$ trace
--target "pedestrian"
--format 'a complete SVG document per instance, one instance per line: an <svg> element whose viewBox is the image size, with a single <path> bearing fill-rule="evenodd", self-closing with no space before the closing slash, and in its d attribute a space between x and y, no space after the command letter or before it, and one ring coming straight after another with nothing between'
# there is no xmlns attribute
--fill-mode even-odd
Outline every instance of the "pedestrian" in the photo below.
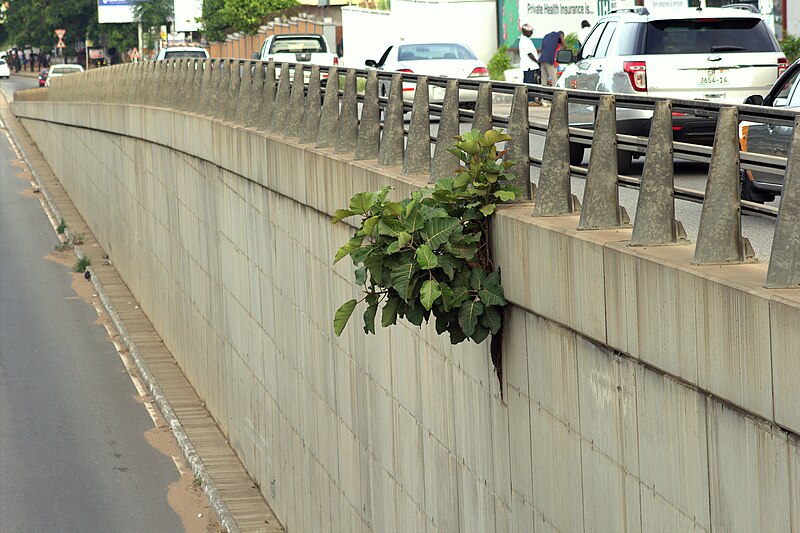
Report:
<svg viewBox="0 0 800 533"><path fill-rule="evenodd" d="M526 84L539 84L541 80L540 71L539 60L535 46L530 38L533 32L532 26L526 23L521 28L522 35L520 38L518 47L520 58L520 67L523 72L523 82ZM537 106L541 104L538 98L529 97L529 105Z"/></svg>
<svg viewBox="0 0 800 533"><path fill-rule="evenodd" d="M542 80L542 85L554 86L557 80L556 54L560 47L565 47L564 36L564 31L554 31L545 35L542 41L541 53L539 57L539 65L541 70Z"/></svg>
<svg viewBox="0 0 800 533"><path fill-rule="evenodd" d="M582 48L590 32L591 28L591 24L586 20L581 21L581 28L578 32L578 40Z"/></svg>

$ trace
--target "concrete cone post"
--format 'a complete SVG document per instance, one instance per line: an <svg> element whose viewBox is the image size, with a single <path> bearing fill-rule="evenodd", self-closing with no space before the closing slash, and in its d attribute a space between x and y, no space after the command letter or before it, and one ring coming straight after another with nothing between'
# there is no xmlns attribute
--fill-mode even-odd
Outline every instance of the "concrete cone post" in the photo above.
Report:
<svg viewBox="0 0 800 533"><path fill-rule="evenodd" d="M709 168L704 200L693 261L693 264L719 264L740 263L754 256L748 240L743 237L741 231L740 177L739 173L740 167L738 129L738 110L734 107L725 107L720 109Z"/></svg>
<svg viewBox="0 0 800 533"><path fill-rule="evenodd" d="M287 114L285 125L285 131L288 137L295 138L299 138L301 134L302 121L305 105L305 70L303 64L298 64L295 68Z"/></svg>
<svg viewBox="0 0 800 533"><path fill-rule="evenodd" d="M289 110L291 80L291 76L289 64L284 62L281 66L280 77L276 96L274 109L271 126L269 131L277 133L284 133Z"/></svg>
<svg viewBox="0 0 800 533"><path fill-rule="evenodd" d="M528 113L528 89L524 86L515 87L509 119L508 132L512 139L507 144L507 154L504 158L517 163L507 171L515 177L513 184L522 191L522 197L518 200L531 200L533 184L530 179L530 168L529 164L530 152L529 118Z"/></svg>
<svg viewBox="0 0 800 533"><path fill-rule="evenodd" d="M259 115L260 119L258 123L258 128L262 130L269 131L272 124L272 119L276 104L276 78L275 65L274 61L269 61L267 65L266 79L265 79Z"/></svg>
<svg viewBox="0 0 800 533"><path fill-rule="evenodd" d="M629 226L629 220L625 211L619 204L616 131L616 112L615 97L605 95L600 98L592 148L584 193L584 198L578 228L584 230L607 229Z"/></svg>
<svg viewBox="0 0 800 533"><path fill-rule="evenodd" d="M569 165L568 99L566 91L556 90L553 95L548 128L545 143L533 214L535 216L561 216L572 215L579 211L579 206L574 196L571 192L571 181Z"/></svg>
<svg viewBox="0 0 800 533"><path fill-rule="evenodd" d="M448 151L456 145L455 137L459 134L459 85L458 80L449 80L446 86L445 93L436 141L429 179L430 184L440 179L453 177L460 164L460 160Z"/></svg>
<svg viewBox="0 0 800 533"><path fill-rule="evenodd" d="M334 153L349 153L354 152L357 144L358 134L358 110L357 87L357 79L355 69L348 69L346 75L344 85L344 91L341 110L337 126L336 139L334 145Z"/></svg>
<svg viewBox="0 0 800 533"><path fill-rule="evenodd" d="M482 133L492 129L492 103L491 82L480 83L476 102L472 128L477 129Z"/></svg>
<svg viewBox="0 0 800 533"><path fill-rule="evenodd" d="M428 81L427 76L420 76L417 80L406 148L403 161L403 174L429 174L431 165L430 136L430 115Z"/></svg>
<svg viewBox="0 0 800 533"><path fill-rule="evenodd" d="M306 99L302 122L302 129L300 141L305 144L316 142L319 130L321 110L321 88L320 69L319 65L312 65L307 98Z"/></svg>
<svg viewBox="0 0 800 533"><path fill-rule="evenodd" d="M237 108L239 104L239 100L242 78L242 63L239 61L231 61L231 75L228 92L226 99L225 112L225 120L228 122L234 122Z"/></svg>
<svg viewBox="0 0 800 533"><path fill-rule="evenodd" d="M364 99L362 107L361 120L359 126L358 136L354 159L357 160L368 160L377 159L380 147L380 110L378 94L378 82L377 71L373 70L369 72L365 88Z"/></svg>
<svg viewBox="0 0 800 533"><path fill-rule="evenodd" d="M265 86L264 79L264 66L262 61L256 61L253 67L251 86L248 101L248 106L242 123L248 127L255 127L257 124Z"/></svg>
<svg viewBox="0 0 800 533"><path fill-rule="evenodd" d="M784 181L778 218L774 234L767 277L765 287L770 288L800 288L800 117L796 117L795 121L791 146L787 161L787 168Z"/></svg>
<svg viewBox="0 0 800 533"><path fill-rule="evenodd" d="M211 116L212 114L210 109L213 99L213 94L215 87L218 83L219 73L219 64L221 60L214 59L207 61L203 81L203 94L201 100L200 106L197 112L205 116Z"/></svg>
<svg viewBox="0 0 800 533"><path fill-rule="evenodd" d="M324 101L322 105L320 124L316 146L318 148L330 148L334 145L338 127L339 113L339 79L338 68L334 67L329 70L324 95Z"/></svg>
<svg viewBox="0 0 800 533"><path fill-rule="evenodd" d="M253 85L253 63L246 60L243 64L242 77L240 85L238 101L233 118L233 122L240 125L244 125L247 114L249 110L251 96Z"/></svg>
<svg viewBox="0 0 800 533"><path fill-rule="evenodd" d="M393 75L390 90L378 159L378 166L382 167L402 165L404 157L404 131L403 120L404 110L402 88L402 75L398 73Z"/></svg>
<svg viewBox="0 0 800 533"><path fill-rule="evenodd" d="M630 246L637 246L675 244L686 239L684 228L675 218L674 199L674 173L672 119L672 101L657 101L651 124L644 170L641 184Z"/></svg>

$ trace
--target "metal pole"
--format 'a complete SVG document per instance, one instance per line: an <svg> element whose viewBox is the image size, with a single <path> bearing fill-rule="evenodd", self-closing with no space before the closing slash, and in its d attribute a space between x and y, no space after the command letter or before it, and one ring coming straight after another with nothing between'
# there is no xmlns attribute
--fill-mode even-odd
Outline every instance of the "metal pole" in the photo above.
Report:
<svg viewBox="0 0 800 533"><path fill-rule="evenodd" d="M143 34L142 25L140 21L138 24L138 48L140 56L140 60L141 59L143 52L144 48L143 47Z"/></svg>
<svg viewBox="0 0 800 533"><path fill-rule="evenodd" d="M85 53L86 69L88 72L89 68L89 58L88 39L88 35L85 39Z"/></svg>

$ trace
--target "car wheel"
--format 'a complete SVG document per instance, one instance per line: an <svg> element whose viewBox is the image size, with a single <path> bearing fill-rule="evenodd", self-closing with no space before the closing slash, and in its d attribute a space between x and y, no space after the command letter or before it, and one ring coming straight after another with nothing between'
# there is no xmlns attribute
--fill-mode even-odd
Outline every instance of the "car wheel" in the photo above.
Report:
<svg viewBox="0 0 800 533"><path fill-rule="evenodd" d="M744 170L740 170L741 190L741 199L747 201L758 203L772 202L775 198L775 196L765 192L759 191L746 176Z"/></svg>
<svg viewBox="0 0 800 533"><path fill-rule="evenodd" d="M622 174L626 175L631 173L633 156L634 154L631 152L620 150L617 151L617 156L618 174Z"/></svg>
<svg viewBox="0 0 800 533"><path fill-rule="evenodd" d="M585 146L580 144L574 143L569 143L569 164L573 166L578 166L582 164L584 158L585 152Z"/></svg>

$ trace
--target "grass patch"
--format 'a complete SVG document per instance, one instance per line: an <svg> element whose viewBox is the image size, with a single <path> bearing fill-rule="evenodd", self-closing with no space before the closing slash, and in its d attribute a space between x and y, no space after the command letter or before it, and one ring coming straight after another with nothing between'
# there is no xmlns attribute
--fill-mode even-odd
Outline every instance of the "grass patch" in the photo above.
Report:
<svg viewBox="0 0 800 533"><path fill-rule="evenodd" d="M73 268L74 271L80 273L85 272L87 267L91 265L91 259L85 256L77 260Z"/></svg>
<svg viewBox="0 0 800 533"><path fill-rule="evenodd" d="M67 240L65 241L60 243L54 247L54 250L58 252L64 252L72 249L74 245L73 244L71 240Z"/></svg>

